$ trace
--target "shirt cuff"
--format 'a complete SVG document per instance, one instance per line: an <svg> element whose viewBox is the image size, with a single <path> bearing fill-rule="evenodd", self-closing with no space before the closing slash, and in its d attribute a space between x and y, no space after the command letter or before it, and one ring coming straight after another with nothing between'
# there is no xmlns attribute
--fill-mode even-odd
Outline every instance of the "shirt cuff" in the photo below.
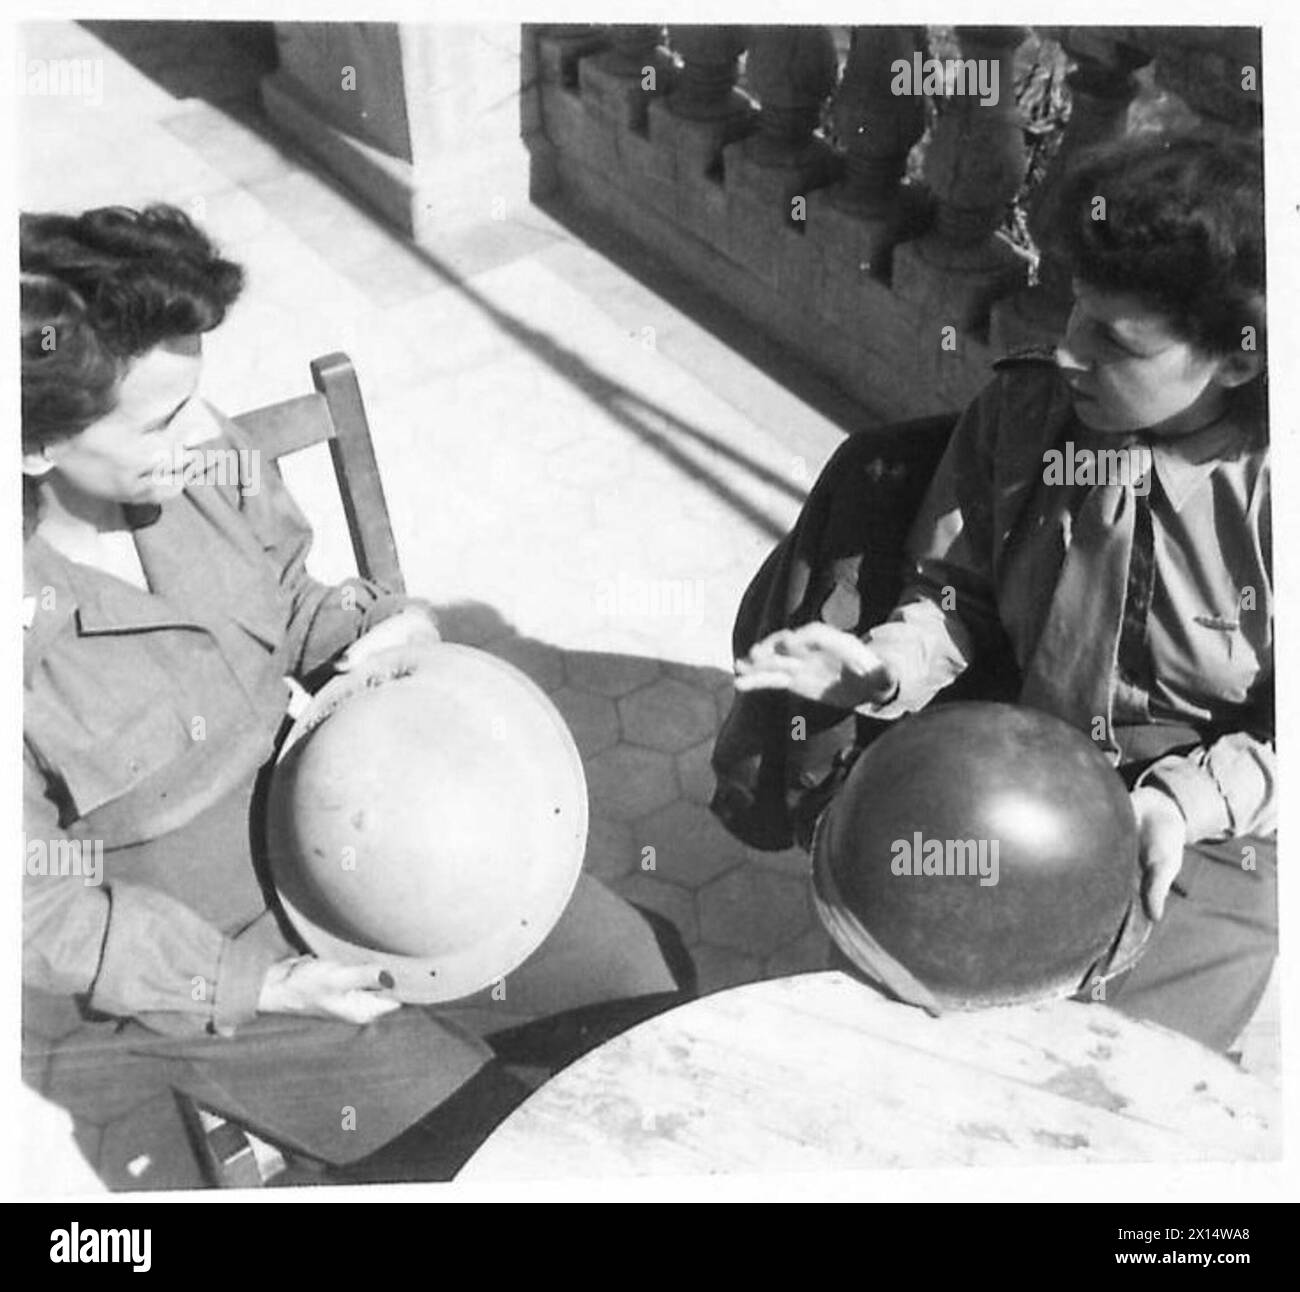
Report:
<svg viewBox="0 0 1300 1292"><path fill-rule="evenodd" d="M224 939L218 969L210 1029L219 1036L231 1037L240 1025L250 1022L257 1014L261 990L268 968L289 953L276 931L275 937L258 936L260 921L237 937Z"/></svg>
<svg viewBox="0 0 1300 1292"><path fill-rule="evenodd" d="M889 669L895 680L895 686L891 694L883 700L867 702L856 707L854 711L866 717L883 720L892 720L913 711L924 703L924 698L919 704L905 681L908 677L910 652L896 648L886 638L878 637L874 631L863 639L879 656Z"/></svg>
<svg viewBox="0 0 1300 1292"><path fill-rule="evenodd" d="M367 610L364 617L362 633L367 632L386 620L409 609L418 609L426 615L434 626L438 628L438 619L432 602L424 598L385 593L381 594Z"/></svg>
<svg viewBox="0 0 1300 1292"><path fill-rule="evenodd" d="M294 674L300 678L310 676L333 661L359 638L382 622L413 606L423 609L437 625L432 605L426 600L390 592L378 585L358 578L352 578L332 587L322 585L303 645L297 652ZM350 604L346 593L351 590Z"/></svg>
<svg viewBox="0 0 1300 1292"><path fill-rule="evenodd" d="M1161 790L1174 800L1187 822L1187 838L1189 842L1221 840L1232 836L1232 826L1226 801L1217 780L1207 768L1190 762L1182 755L1173 755L1156 761L1138 777L1134 787L1149 786Z"/></svg>

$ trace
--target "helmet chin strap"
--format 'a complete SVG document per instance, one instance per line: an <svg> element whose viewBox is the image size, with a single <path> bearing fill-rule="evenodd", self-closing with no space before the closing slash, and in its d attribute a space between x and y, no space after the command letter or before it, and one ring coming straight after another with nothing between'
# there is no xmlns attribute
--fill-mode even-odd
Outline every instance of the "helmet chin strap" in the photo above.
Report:
<svg viewBox="0 0 1300 1292"><path fill-rule="evenodd" d="M940 1017L943 1009L932 993L915 976L876 941L848 907L836 883L824 848L816 846L829 814L824 813L818 825L813 847L813 870L812 899L817 914L828 934L839 948L864 975L880 983L902 1001L920 1007L933 1017Z"/></svg>
<svg viewBox="0 0 1300 1292"><path fill-rule="evenodd" d="M1084 974L1075 994L1081 995L1110 982L1133 967L1142 954L1154 925L1144 911L1140 895L1135 895L1131 901L1111 946Z"/></svg>

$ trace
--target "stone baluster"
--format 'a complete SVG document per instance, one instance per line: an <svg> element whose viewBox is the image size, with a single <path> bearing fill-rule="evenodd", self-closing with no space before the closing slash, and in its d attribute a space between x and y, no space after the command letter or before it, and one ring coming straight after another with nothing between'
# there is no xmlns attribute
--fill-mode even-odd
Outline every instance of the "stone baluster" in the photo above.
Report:
<svg viewBox="0 0 1300 1292"><path fill-rule="evenodd" d="M844 180L810 198L811 220L824 247L825 292L832 298L845 297L846 308L867 275L888 282L892 245L922 230L928 205L924 188L901 184L910 150L925 130L925 107L921 95L896 95L891 92L892 66L900 59L910 64L915 51L925 52L926 38L924 27L854 27L843 76L832 107L833 130L845 162Z"/></svg>
<svg viewBox="0 0 1300 1292"><path fill-rule="evenodd" d="M751 101L735 87L739 73L738 61L745 48L745 30L737 26L714 26L685 25L670 27L670 44L683 63L668 103L673 115L685 120L707 122L744 122L747 128L752 109Z"/></svg>
<svg viewBox="0 0 1300 1292"><path fill-rule="evenodd" d="M828 28L790 26L750 28L746 68L748 87L760 102L754 133L723 148L728 224L737 245L749 248L758 274L779 292L792 280L808 281L818 271L817 252L799 235L807 228L809 193L837 179L843 163L828 142L815 133L824 103L835 86L838 68L834 39Z"/></svg>
<svg viewBox="0 0 1300 1292"><path fill-rule="evenodd" d="M608 70L619 75L641 78L645 68L657 65L657 57L662 47L664 35L664 25L644 24L610 25L607 29L612 48L598 59Z"/></svg>
<svg viewBox="0 0 1300 1292"><path fill-rule="evenodd" d="M608 26L605 31L611 45L605 51L583 59L579 65L579 79L582 92L595 111L610 117L617 128L645 133L649 99L670 89L674 71L671 56L663 44L664 27L648 24Z"/></svg>
<svg viewBox="0 0 1300 1292"><path fill-rule="evenodd" d="M1058 40L1073 64L1066 77L1071 103L1069 116L1049 170L1032 197L1027 212L1029 230L1040 250L1036 284L994 304L990 330L990 346L999 352L1028 345L1054 343L1064 331L1072 296L1069 270L1052 247L1048 222L1058 217L1054 204L1062 181L1081 153L1100 142L1125 134L1129 110L1137 88L1133 72L1150 61L1150 55L1126 42L1126 29L1103 29L1087 27L1037 28L1038 34Z"/></svg>
<svg viewBox="0 0 1300 1292"><path fill-rule="evenodd" d="M643 165L654 181L651 202L665 204L675 220L725 253L734 231L728 227L726 197L721 181L723 147L745 136L753 127L755 112L751 98L738 88L739 59L745 48L745 29L731 26L670 26L669 41L681 62L668 93L650 99L647 116L649 146L642 155ZM636 140L630 140L634 157L637 153Z"/></svg>
<svg viewBox="0 0 1300 1292"><path fill-rule="evenodd" d="M925 28L857 28L853 29L848 58L834 108L834 129L846 159L846 180L830 196L834 205L844 212L869 218L887 217L898 209L901 200L900 185L910 151L925 130L924 99L918 95L895 95L890 90L893 64L901 59L910 62L914 51L925 49Z"/></svg>
<svg viewBox="0 0 1300 1292"><path fill-rule="evenodd" d="M961 27L957 29L963 62L981 72L984 85L997 92L981 96L968 84L965 92L944 95L925 159L925 179L935 199L934 225L921 238L894 247L893 288L912 308L926 334L933 328L935 346L960 346L962 334L983 332L993 302L1027 283L1030 261L997 232L1023 179L1028 161L1020 113L1013 94L1013 55L1027 33L1021 27Z"/></svg>
<svg viewBox="0 0 1300 1292"><path fill-rule="evenodd" d="M752 27L746 62L748 84L760 102L756 131L744 143L745 155L757 165L773 168L825 168L834 150L814 133L819 123L822 106L835 87L837 72L836 48L829 29L821 26Z"/></svg>

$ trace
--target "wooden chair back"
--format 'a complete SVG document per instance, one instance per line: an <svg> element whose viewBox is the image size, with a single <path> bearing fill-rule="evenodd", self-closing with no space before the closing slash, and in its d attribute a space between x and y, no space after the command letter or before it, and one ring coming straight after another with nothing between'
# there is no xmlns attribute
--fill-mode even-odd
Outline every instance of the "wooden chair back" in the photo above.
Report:
<svg viewBox="0 0 1300 1292"><path fill-rule="evenodd" d="M403 595L405 586L360 389L352 363L346 354L336 352L312 360L310 366L315 392L240 414L233 421L253 440L270 462L323 442L327 443L359 574Z"/></svg>

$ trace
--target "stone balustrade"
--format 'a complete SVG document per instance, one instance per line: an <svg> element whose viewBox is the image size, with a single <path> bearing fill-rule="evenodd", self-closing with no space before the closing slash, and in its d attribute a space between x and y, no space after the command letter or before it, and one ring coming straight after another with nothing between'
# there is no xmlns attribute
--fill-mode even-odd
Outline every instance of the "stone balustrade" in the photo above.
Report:
<svg viewBox="0 0 1300 1292"><path fill-rule="evenodd" d="M1259 38L1255 29L958 27L938 38L936 29L872 26L836 33L821 26L599 26L525 27L523 118L534 200L629 236L847 390L873 418L907 417L959 407L985 383L989 362L1010 347L1056 339L1068 310L1069 285L1062 267L1008 233L1008 211L1018 202L1029 235L1038 235L1061 169L1086 146L1128 130L1203 119L1256 129L1260 119ZM1054 126L1050 164L1034 185L1025 184L1031 152L1019 57L1029 39L1059 63L1070 108ZM939 53L969 61L985 78L969 85L925 83Z"/></svg>

